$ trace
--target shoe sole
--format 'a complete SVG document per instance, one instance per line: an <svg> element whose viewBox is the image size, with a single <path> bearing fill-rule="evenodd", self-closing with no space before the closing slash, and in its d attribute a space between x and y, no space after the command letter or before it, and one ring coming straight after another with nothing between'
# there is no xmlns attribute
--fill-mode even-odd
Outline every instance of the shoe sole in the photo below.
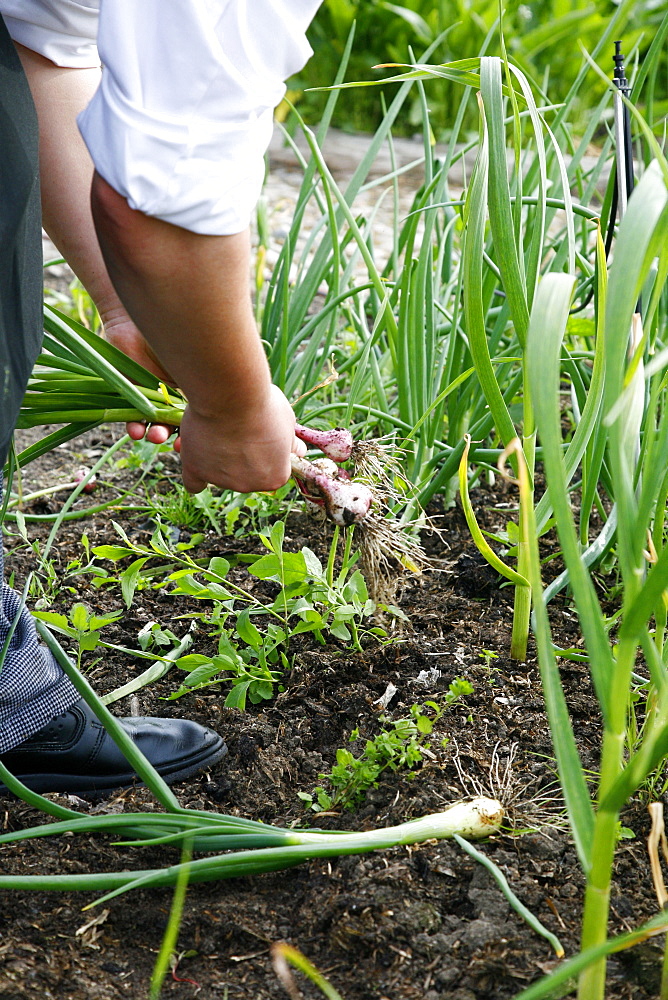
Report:
<svg viewBox="0 0 668 1000"><path fill-rule="evenodd" d="M68 793L98 798L109 792L134 787L145 787L145 782L140 781L136 772L131 771L124 774L106 775L93 779L88 775L54 774L33 774L15 776L27 787L38 794L51 793ZM193 757L186 763L180 761L171 766L155 767L158 773L166 783L170 784L184 780L205 769L213 766L227 754L228 750L227 746L221 738L219 743ZM13 795L5 785L0 783L0 796Z"/></svg>

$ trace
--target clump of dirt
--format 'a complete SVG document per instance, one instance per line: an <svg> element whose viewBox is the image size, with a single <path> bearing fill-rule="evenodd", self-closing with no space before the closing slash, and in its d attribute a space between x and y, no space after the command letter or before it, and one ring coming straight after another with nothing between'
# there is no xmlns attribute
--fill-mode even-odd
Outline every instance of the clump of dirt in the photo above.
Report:
<svg viewBox="0 0 668 1000"><path fill-rule="evenodd" d="M189 717L211 726L225 736L230 752L218 766L175 790L184 806L230 813L284 826L309 824L334 829L364 829L398 823L439 809L477 790L499 795L509 806L510 823L543 825L519 836L509 828L480 847L502 870L515 894L561 941L568 956L577 951L584 882L570 836L562 820L535 653L531 644L526 663L508 658L513 597L472 547L462 512L456 506L438 513L439 533L422 540L436 568L412 579L397 599L411 624L385 644L365 640L361 654L332 639L324 648L311 637L301 637L279 696L242 712L223 708L225 692L214 686L174 701L166 700L179 681L171 674L139 693L134 713ZM505 1000L556 966L554 952L512 910L489 873L451 842L434 843L311 863L279 873L189 887L178 943L179 960L163 994L212 1000L265 1000L287 996L270 965L271 943L285 939L306 954L347 1000ZM171 904L170 890L141 890L84 913L94 896L87 893L0 892L0 1000L23 998L86 1000L145 996ZM311 792L335 763L337 751L358 727L361 741L380 732L380 714L404 719L413 704L442 700L455 677L468 679L474 692L443 713L431 737L431 754L414 773L386 771L358 809L316 817L305 810L297 792ZM118 848L109 837L86 836L29 841L0 847L3 873L71 873L165 866L178 860L176 848ZM644 844L648 824L644 803L632 801L622 821L636 835L618 846L610 933L629 930L657 911ZM53 610L66 611L79 600L100 615L122 607L117 589L95 588L89 575L68 575L67 567L81 557L84 529L91 545L118 543L108 512L64 524L52 554L61 589L52 602ZM584 766L597 770L601 720L585 665L563 662L562 676ZM662 948L651 939L642 948L610 958L608 1000L652 998L658 989ZM136 648L137 631L151 620L184 631L178 616L194 609L194 601L147 588L136 593L132 608L108 630L110 641ZM63 476L112 442L112 430L100 430L53 453L26 470L27 484ZM101 694L113 689L141 669L114 651L93 666L89 675ZM288 519L286 547L327 551L328 530L293 512ZM146 789L134 789L97 805L69 798L66 803L83 811L156 809ZM571 647L579 638L576 619L565 597L550 604L556 644ZM499 522L507 508L508 494L481 487L471 495L481 522ZM25 804L6 798L2 803L3 830L20 830L45 819ZM7 565L19 584L35 562L35 553L10 538ZM194 555L225 555L238 543L209 531ZM136 472L117 472L95 501L132 482ZM138 514L114 515L129 533L149 532ZM27 515L55 510L59 501L50 499L27 508ZM304 998L321 996L309 982L299 980ZM30 523L31 537L44 539L48 526ZM391 683L397 690L385 710L378 705ZM244 586L262 586L246 576Z"/></svg>

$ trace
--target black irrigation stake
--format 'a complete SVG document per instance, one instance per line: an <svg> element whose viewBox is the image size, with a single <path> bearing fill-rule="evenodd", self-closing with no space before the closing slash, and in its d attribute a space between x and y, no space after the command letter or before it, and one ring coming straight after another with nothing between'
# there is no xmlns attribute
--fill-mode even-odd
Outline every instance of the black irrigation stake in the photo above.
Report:
<svg viewBox="0 0 668 1000"><path fill-rule="evenodd" d="M618 91L615 95L614 117L615 129L616 164L616 187L619 221L621 222L629 198L635 186L630 110L623 98L629 98L630 86L625 74L624 57L621 51L621 40L615 43L615 52L613 59L615 66L613 79ZM610 230L614 228L615 209L611 207ZM639 297L636 307L636 313L642 314L642 301Z"/></svg>
<svg viewBox="0 0 668 1000"><path fill-rule="evenodd" d="M618 91L614 98L614 115L615 161L613 165L614 183L605 240L605 257L609 258L614 237L616 220L621 222L628 200L635 186L630 111L622 98L630 98L630 85L626 77L624 63L625 57L621 51L622 40L616 40L615 44L613 81ZM581 311L591 302L594 293L592 288L584 301L571 309L571 315ZM636 311L641 312L641 303L639 299Z"/></svg>
<svg viewBox="0 0 668 1000"><path fill-rule="evenodd" d="M627 202L634 188L634 177L630 114L629 109L621 97L628 98L630 93L630 86L625 74L624 57L621 51L621 41L615 41L615 54L613 58L615 66L613 80L619 92L619 96L615 94L615 130L618 198L621 209L620 213L620 220L626 207Z"/></svg>
<svg viewBox="0 0 668 1000"><path fill-rule="evenodd" d="M624 57L621 51L621 41L617 40L615 45L613 81L617 87L619 93L615 95L614 114L615 144L615 180L605 243L606 257L608 257L611 249L617 216L620 222L634 186L634 178L630 112L622 97L629 98L630 86L625 74Z"/></svg>

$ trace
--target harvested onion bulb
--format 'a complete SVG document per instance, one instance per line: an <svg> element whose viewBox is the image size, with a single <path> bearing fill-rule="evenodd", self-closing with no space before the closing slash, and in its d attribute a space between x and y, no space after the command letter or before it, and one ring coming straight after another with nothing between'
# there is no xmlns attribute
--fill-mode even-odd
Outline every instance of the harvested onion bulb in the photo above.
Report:
<svg viewBox="0 0 668 1000"><path fill-rule="evenodd" d="M293 475L300 489L308 501L324 509L328 517L338 525L345 526L361 523L368 516L373 500L373 494L367 486L352 480L329 459L320 459L314 462L292 455L292 469Z"/></svg>
<svg viewBox="0 0 668 1000"><path fill-rule="evenodd" d="M328 458L338 463L349 460L353 452L354 440L350 431L343 428L336 428L326 431L322 431L310 428L297 424L295 428L295 435L306 443L319 449Z"/></svg>

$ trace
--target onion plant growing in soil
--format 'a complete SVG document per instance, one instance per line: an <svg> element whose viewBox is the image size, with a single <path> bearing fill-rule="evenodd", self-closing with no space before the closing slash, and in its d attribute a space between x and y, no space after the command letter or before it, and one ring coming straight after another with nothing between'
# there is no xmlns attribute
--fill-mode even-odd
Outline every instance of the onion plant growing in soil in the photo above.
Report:
<svg viewBox="0 0 668 1000"><path fill-rule="evenodd" d="M622 939L607 940L608 909L619 813L668 753L666 603L668 587L665 518L668 447L666 400L667 165L650 127L636 114L642 177L617 232L610 273L601 231L609 228L614 178L607 179L612 143L607 137L598 158L585 156L612 98L606 87L583 135L573 136L568 123L580 91L601 75L586 58L562 106L554 107L508 59L489 56L432 67L429 50L421 63L395 75L398 89L366 154L344 189L337 184L320 150L340 90L332 91L318 132L303 128L310 156L301 158L304 177L292 224L270 279L258 272L258 315L275 379L296 405L299 419L327 433L333 425L349 428L356 440L391 436L400 447L407 485L392 502L409 523L437 493L451 500L457 492L481 553L517 588L511 655L524 658L532 604L545 698L567 812L587 884L581 954L522 995L527 999L553 995L575 974L581 1000L600 1000L605 994L605 955L667 925L664 916ZM22 425L65 424L31 455L101 421L137 419L178 424L184 401L113 349L51 309L46 312L47 340L22 410ZM406 218L397 217L391 249L381 260L374 246L374 213L361 217L354 204L359 193L370 188L369 169L406 101L416 96L422 110L424 182ZM595 800L576 748L557 666L557 651L549 632L549 600L569 585L585 640L577 655L589 663L604 728ZM483 535L466 500L475 478L497 475L495 462L506 450L513 475L521 481L516 519L490 537ZM135 839L190 840L208 849L217 837L255 837L256 829L212 829L228 818L185 820L168 792L152 784L167 813L151 830L138 818ZM429 132L428 93L440 78L461 87L461 102L447 146L435 158ZM620 612L608 620L597 597L593 574L604 555L614 562L619 576ZM665 16L633 83L632 102L638 105L662 55L668 28ZM539 540L556 524L565 570L544 589ZM605 63L629 6L622 3L602 34L593 57ZM177 878L175 870L120 876L108 891ZM224 866L252 864L241 860L190 862L190 878L221 877ZM631 683L641 672L645 685L644 718L631 729ZM460 128L475 99L479 91L479 137L463 143ZM286 831L270 832L283 859L303 858L306 848L279 840ZM475 149L475 167L455 190L451 172ZM341 377L307 400L313 386L322 381L331 357ZM398 206L400 169L383 179ZM534 492L539 462L547 485L539 501ZM127 817L95 817L101 821L127 826ZM580 502L574 514L568 496L577 488ZM307 209L317 220L306 233Z"/></svg>
<svg viewBox="0 0 668 1000"><path fill-rule="evenodd" d="M359 415L365 421L359 437L393 432L403 445L407 473L424 505L437 492L454 493L466 433L472 438L471 458L491 460L490 445L509 442L521 427L525 456L531 470L536 458L531 395L524 390L526 333L537 282L545 271L578 271L577 305L585 302L593 285L597 218L608 224L612 184L599 193L611 145L607 141L594 164L584 157L611 96L605 92L582 137L571 136L568 122L581 90L594 77L585 60L562 107L553 110L541 94L542 111L526 77L516 68L492 58L474 59L432 67L427 49L421 65L390 78L400 86L364 158L345 188L340 190L319 151L337 90L315 136L305 131L311 155L293 225L267 287L262 332L271 349L272 367L290 395L307 391L324 356L333 351L347 394L344 407L339 393L310 412L309 420L332 419L347 425ZM424 181L409 215L396 224L393 249L382 262L374 252L374 216L360 218L354 211L354 198L368 182L369 165L384 141L391 143L390 128L412 92L412 84L421 101L424 139ZM462 99L449 139L436 160L433 154L427 105L440 80L462 86ZM600 364L590 371L595 342L589 316L582 325L587 332L569 358L577 407L582 410L590 380L600 389ZM516 570L516 613L511 654L523 658L529 627L530 591L526 578L526 554L520 541ZM460 129L476 89L482 94L481 141L461 142ZM299 255L299 233L308 200L321 197L323 217ZM665 19L634 86L634 100L660 59ZM452 189L452 170L476 146L477 164L463 191ZM594 54L606 54L629 12L623 5L602 32ZM587 455L583 534L594 502L597 455ZM575 466L598 400L594 391L569 459ZM328 294L312 316L314 295L326 281ZM538 511L540 531L548 524L550 513L545 502ZM384 180L393 183L391 194L398 201L399 170ZM345 349L334 311L345 319ZM517 168L507 175L509 150ZM506 139L507 125L511 130L510 151ZM516 525L515 538L524 536Z"/></svg>
<svg viewBox="0 0 668 1000"><path fill-rule="evenodd" d="M648 125L636 114L648 164L619 229L609 281L598 223L585 204L574 206L570 192L574 178L555 144L566 117L562 108L550 129L536 107L525 78L506 63L506 81L518 80L521 95L510 94L516 171L507 182L502 61L485 57L480 62L481 131L476 164L465 202L461 269L464 333L486 409L500 439L509 447L510 461L522 480L516 536L517 571L505 566L483 538L466 504L465 511L486 558L516 585L513 655L524 656L531 590L537 594L536 626L546 700L570 821L587 880L578 994L582 1000L604 998L608 906L620 810L667 754L668 729L663 695L666 685L665 604L668 581L665 568L666 432L666 303L668 200L668 166ZM537 541L552 516L556 521L566 569L560 584L572 587L604 726L599 785L593 805L572 735L544 609ZM616 641L611 645L611 622L605 622L589 568L610 544L614 531L623 600ZM641 651L648 673L647 715L633 743L630 739L631 678ZM568 441L561 437L560 378L570 385L577 427ZM537 505L533 497L536 426L540 437L548 491ZM520 97L524 99L537 152L522 163ZM593 312L565 339L569 316L593 285ZM599 539L589 545L588 526L593 508L605 513L604 497L614 505ZM580 524L576 528L567 495L576 470L582 469ZM550 202L560 201L565 226L557 242L549 235ZM415 68L400 79L452 74L453 67ZM527 998L551 995L560 983L550 980L526 992ZM459 469L462 499L467 497L468 443ZM497 375L516 357L517 380L508 382ZM665 17L654 46L655 60L668 30ZM521 441L511 410L521 398ZM576 242L576 211L582 218L580 240ZM548 153L542 137L545 131L553 149ZM498 309L491 304L500 291L503 297ZM662 995L668 995L668 976L664 976Z"/></svg>
<svg viewBox="0 0 668 1000"><path fill-rule="evenodd" d="M562 452L559 404L560 357L574 280L569 274L551 275L542 282L533 311L529 339L529 378L544 455L548 492L554 511L563 554L586 645L591 674L603 718L604 730L596 802L592 805L558 684L558 677L543 600L537 602L536 623L547 702L564 791L575 840L587 880L582 936L583 951L605 943L617 825L621 809L664 758L668 750L667 651L665 636L668 553L665 535L665 504L668 455L665 364L665 283L668 272L668 164L655 146L657 157L644 173L622 220L607 290L603 281L597 304L605 353L605 380L602 404L591 434L606 455L617 513L616 543L621 586L621 615L614 623L606 620L584 561L568 499L568 476ZM646 715L634 738L630 737L631 680L641 654L647 678ZM578 997L596 1000L605 996L605 961L601 957L580 974ZM531 579L539 588L540 574L537 548L532 540ZM643 315L637 312L639 296L645 290ZM527 544L535 535L535 522L527 527ZM538 989L527 995L545 995ZM665 979L661 996L668 990Z"/></svg>

